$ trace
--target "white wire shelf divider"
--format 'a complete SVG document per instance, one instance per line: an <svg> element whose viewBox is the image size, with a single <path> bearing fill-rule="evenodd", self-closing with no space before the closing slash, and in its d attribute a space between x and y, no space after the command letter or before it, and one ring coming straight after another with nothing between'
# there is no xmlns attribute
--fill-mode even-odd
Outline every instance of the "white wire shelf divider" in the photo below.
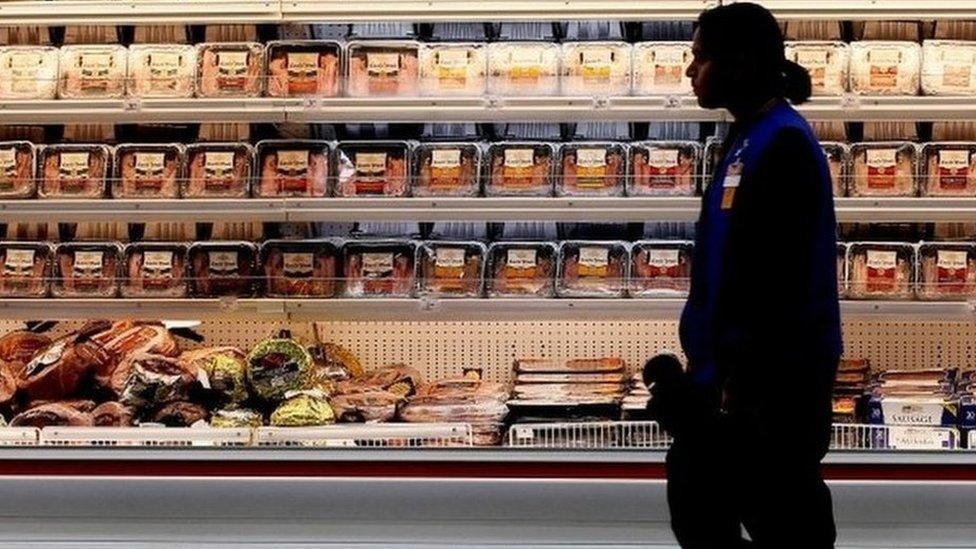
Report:
<svg viewBox="0 0 976 549"><path fill-rule="evenodd" d="M280 21L282 17L281 0L54 0L17 0L0 2L0 25L62 25L71 24L94 25L146 24L153 23L188 24L223 23L271 23Z"/></svg>
<svg viewBox="0 0 976 549"><path fill-rule="evenodd" d="M657 423L652 421L608 421L606 422L582 422L517 424L510 428L507 441L508 447L547 449L635 449L662 450L670 447L670 439Z"/></svg>
<svg viewBox="0 0 976 549"><path fill-rule="evenodd" d="M255 445L266 447L347 447L380 448L456 447L473 447L473 437L471 425L458 423L430 424L389 424L351 424L314 427L260 427L255 430Z"/></svg>
<svg viewBox="0 0 976 549"><path fill-rule="evenodd" d="M814 2L806 0L748 0L761 4L771 10L777 17L787 19L874 20L890 20L894 19L907 20L961 19L972 19L976 10L976 6L970 0L821 0ZM745 0L723 0L726 4Z"/></svg>
<svg viewBox="0 0 976 549"><path fill-rule="evenodd" d="M40 446L88 446L92 447L115 446L158 447L230 447L249 446L252 442L252 430L248 428L173 427L139 426L141 427L46 427L40 430Z"/></svg>

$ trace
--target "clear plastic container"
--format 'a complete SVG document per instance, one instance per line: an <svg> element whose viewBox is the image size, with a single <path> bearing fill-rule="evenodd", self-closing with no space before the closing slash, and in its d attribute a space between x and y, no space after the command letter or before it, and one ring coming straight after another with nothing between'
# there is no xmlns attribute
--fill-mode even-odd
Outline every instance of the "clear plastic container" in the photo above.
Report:
<svg viewBox="0 0 976 549"><path fill-rule="evenodd" d="M627 172L627 145L615 142L601 142L590 141L563 143L559 148L558 174L554 192L558 196L624 196L625 182Z"/></svg>
<svg viewBox="0 0 976 549"><path fill-rule="evenodd" d="M244 143L200 143L187 145L187 177L184 181L181 191L184 198L245 198L249 196L255 152L251 145Z"/></svg>
<svg viewBox="0 0 976 549"><path fill-rule="evenodd" d="M421 94L428 96L481 96L487 91L487 45L483 43L468 42L466 43L425 43L420 46L419 55L420 71L419 75Z"/></svg>
<svg viewBox="0 0 976 549"><path fill-rule="evenodd" d="M489 67L489 79L488 83L489 93L495 95L533 96L543 96L558 95L561 51L559 45L545 42L496 42L490 44L488 49Z"/></svg>
<svg viewBox="0 0 976 549"><path fill-rule="evenodd" d="M124 144L116 147L114 153L115 178L112 183L112 194L113 198L148 199L174 199L180 196L180 182L184 176L185 148L180 144Z"/></svg>
<svg viewBox="0 0 976 549"><path fill-rule="evenodd" d="M630 286L630 295L634 297L682 297L688 294L690 286L693 249L693 241L666 241L644 240L634 243L631 251Z"/></svg>
<svg viewBox="0 0 976 549"><path fill-rule="evenodd" d="M268 297L307 297L326 298L337 297L341 284L339 269L339 250L334 242L327 240L268 240L261 247L261 261L265 278L265 289Z"/></svg>
<svg viewBox="0 0 976 549"><path fill-rule="evenodd" d="M627 289L628 267L630 261L627 243L615 241L563 241L559 247L559 266L557 278L557 294L561 297L625 297Z"/></svg>
<svg viewBox="0 0 976 549"><path fill-rule="evenodd" d="M939 142L922 145L920 156L922 177L920 183L920 191L923 196L956 196L971 197L976 196L976 142Z"/></svg>
<svg viewBox="0 0 976 549"><path fill-rule="evenodd" d="M39 164L41 172L39 176L38 193L39 198L82 198L91 199L104 197L106 193L106 185L111 163L111 150L108 146L100 144L60 144L43 146L39 150Z"/></svg>
<svg viewBox="0 0 976 549"><path fill-rule="evenodd" d="M385 240L348 241L343 247L343 265L345 278L344 293L345 297L412 297L415 284L415 244L410 241Z"/></svg>
<svg viewBox="0 0 976 549"><path fill-rule="evenodd" d="M633 56L633 94L638 95L687 95L692 93L691 80L684 75L693 58L691 42L642 42L634 45Z"/></svg>
<svg viewBox="0 0 976 549"><path fill-rule="evenodd" d="M124 247L124 275L121 286L122 297L144 298L151 297L181 298L187 296L187 245L183 243L148 242L144 243L130 243Z"/></svg>
<svg viewBox="0 0 976 549"><path fill-rule="evenodd" d="M135 44L129 47L127 92L130 97L151 98L188 98L194 96L197 71L197 51L194 46L174 44Z"/></svg>
<svg viewBox="0 0 976 549"><path fill-rule="evenodd" d="M49 284L52 272L54 249L51 244L39 242L0 242L0 297L29 297L42 298L48 296Z"/></svg>
<svg viewBox="0 0 976 549"><path fill-rule="evenodd" d="M489 297L551 297L555 295L555 279L558 253L556 245L550 242L510 242L493 242L488 249L488 273L486 277L487 293Z"/></svg>
<svg viewBox="0 0 976 549"><path fill-rule="evenodd" d="M59 96L66 99L104 98L121 98L125 96L127 68L127 48L117 45L86 45L84 46L64 46L60 49Z"/></svg>
<svg viewBox="0 0 976 549"><path fill-rule="evenodd" d="M329 144L324 141L302 140L265 140L256 144L256 151L260 168L260 173L254 192L255 196L268 198L279 197L326 197L329 193L330 164L331 152Z"/></svg>
<svg viewBox="0 0 976 549"><path fill-rule="evenodd" d="M826 157L831 178L833 193L834 197L842 197L847 196L848 192L849 167L850 159L850 148L846 143L832 142L821 142L821 146Z"/></svg>
<svg viewBox="0 0 976 549"><path fill-rule="evenodd" d="M785 46L785 52L787 60L797 63L805 68L810 75L813 95L834 96L842 95L847 91L849 80L850 52L847 43L836 41L804 41L800 42L787 42Z"/></svg>
<svg viewBox="0 0 976 549"><path fill-rule="evenodd" d="M922 243L918 250L918 280L917 295L919 299L930 300L967 300L976 296L976 243Z"/></svg>
<svg viewBox="0 0 976 549"><path fill-rule="evenodd" d="M563 95L618 96L629 95L631 90L632 48L627 42L571 42L562 44L562 55L561 66L562 82L561 86Z"/></svg>
<svg viewBox="0 0 976 549"><path fill-rule="evenodd" d="M256 268L257 247L249 242L239 241L196 242L189 247L188 255L191 278L190 283L191 293L198 297L220 297L224 296L249 297L253 295L256 278L259 274Z"/></svg>
<svg viewBox="0 0 976 549"><path fill-rule="evenodd" d="M917 145L910 142L879 142L875 143L858 143L851 146L851 175L848 191L849 195L855 197L894 196L909 197L917 195Z"/></svg>
<svg viewBox="0 0 976 549"><path fill-rule="evenodd" d="M429 142L416 145L413 151L413 164L415 175L411 185L411 194L418 197L439 196L478 196L480 192L480 182L482 159L482 147L476 143L452 142Z"/></svg>
<svg viewBox="0 0 976 549"><path fill-rule="evenodd" d="M52 288L54 297L98 297L107 298L116 296L122 256L122 246L114 242L73 242L59 244L56 249L55 273Z"/></svg>
<svg viewBox="0 0 976 549"><path fill-rule="evenodd" d="M631 144L630 153L630 175L628 179L627 194L633 196L693 196L697 189L698 171L702 161L702 148L699 143L692 141L648 141Z"/></svg>
<svg viewBox="0 0 976 549"><path fill-rule="evenodd" d="M847 255L848 247L847 243L837 242L837 263L838 293L839 297L844 299L847 295Z"/></svg>
<svg viewBox="0 0 976 549"><path fill-rule="evenodd" d="M258 43L248 42L237 42L235 43L203 43L198 45L198 69L197 92L198 97L260 97L264 88L264 46Z"/></svg>
<svg viewBox="0 0 976 549"><path fill-rule="evenodd" d="M42 46L10 46L0 48L0 99L23 99L48 100L56 98L58 89L60 56L57 48Z"/></svg>
<svg viewBox="0 0 976 549"><path fill-rule="evenodd" d="M851 43L850 82L852 93L864 95L917 95L920 89L921 55L921 46L915 42L901 41L862 41Z"/></svg>
<svg viewBox="0 0 976 549"><path fill-rule="evenodd" d="M489 196L551 196L553 192L553 180L555 153L555 145L548 143L528 141L523 142L509 141L490 144L488 150L487 175L485 181L485 193Z"/></svg>
<svg viewBox="0 0 976 549"><path fill-rule="evenodd" d="M874 299L907 300L912 299L915 267L915 247L907 243L851 243L848 249L848 297L855 299Z"/></svg>
<svg viewBox="0 0 976 549"><path fill-rule="evenodd" d="M340 197L353 197L376 196L399 197L406 196L409 189L408 181L410 172L410 147L407 142L344 142L338 146L337 165L337 184L334 195Z"/></svg>
<svg viewBox="0 0 976 549"><path fill-rule="evenodd" d="M418 259L420 272L420 294L441 297L465 297L472 298L481 297L487 252L486 246L479 242L457 241L428 241L419 247Z"/></svg>
<svg viewBox="0 0 976 549"><path fill-rule="evenodd" d="M385 96L416 96L419 91L419 63L418 56L419 44L411 40L365 40L350 42L347 48L347 95L354 97Z"/></svg>
<svg viewBox="0 0 976 549"><path fill-rule="evenodd" d="M921 82L922 90L925 95L976 95L976 41L944 40L925 40L922 45L922 75Z"/></svg>
<svg viewBox="0 0 976 549"><path fill-rule="evenodd" d="M0 198L5 199L28 198L33 197L36 191L35 173L37 164L36 159L37 152L35 147L32 143L25 141L11 141L7 142L0 142Z"/></svg>
<svg viewBox="0 0 976 549"><path fill-rule="evenodd" d="M273 41L268 43L266 52L268 81L267 86L267 95L273 97L289 97L302 96L333 97L339 95L341 76L341 47L337 42L327 41L303 41Z"/></svg>

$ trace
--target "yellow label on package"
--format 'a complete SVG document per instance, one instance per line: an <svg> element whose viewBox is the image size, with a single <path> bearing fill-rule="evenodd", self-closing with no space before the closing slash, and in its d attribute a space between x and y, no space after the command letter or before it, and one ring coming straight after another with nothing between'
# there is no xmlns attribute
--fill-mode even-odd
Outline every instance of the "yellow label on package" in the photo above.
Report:
<svg viewBox="0 0 976 549"><path fill-rule="evenodd" d="M75 257L74 270L83 271L89 272L94 271L100 271L102 267L104 255L102 251L75 251Z"/></svg>
<svg viewBox="0 0 976 549"><path fill-rule="evenodd" d="M589 148L582 148L576 150L576 160L577 166L585 168L602 168L606 166L606 158L607 152L605 149Z"/></svg>
<svg viewBox="0 0 976 549"><path fill-rule="evenodd" d="M317 72L319 64L319 54L312 52L290 52L286 54L287 64L287 71L294 75L309 75Z"/></svg>
<svg viewBox="0 0 976 549"><path fill-rule="evenodd" d="M602 247L581 247L579 250L579 275L582 277L605 277L607 273L607 269L609 261L609 249Z"/></svg>
<svg viewBox="0 0 976 549"><path fill-rule="evenodd" d="M651 149L648 153L648 164L653 167L658 168L671 168L678 165L679 155L679 151L676 149Z"/></svg>
<svg viewBox="0 0 976 549"><path fill-rule="evenodd" d="M32 249L23 249L9 248L6 250L5 265L8 269L18 271L28 271L34 267L35 251Z"/></svg>
<svg viewBox="0 0 976 549"><path fill-rule="evenodd" d="M875 49L868 51L867 57L869 64L883 66L898 65L902 59L902 54L900 50L896 49Z"/></svg>
<svg viewBox="0 0 976 549"><path fill-rule="evenodd" d="M967 268L968 253L964 251L938 250L937 253L937 266L940 268L956 270L963 270Z"/></svg>
<svg viewBox="0 0 976 549"><path fill-rule="evenodd" d="M940 168L948 170L968 170L970 166L970 151L966 150L943 150L938 152L938 164Z"/></svg>
<svg viewBox="0 0 976 549"><path fill-rule="evenodd" d="M611 75L611 71L613 56L613 50L606 48L589 48L581 50L581 55L582 73L585 78L607 78Z"/></svg>
<svg viewBox="0 0 976 549"><path fill-rule="evenodd" d="M13 174L11 172L15 171L16 167L16 149L12 148L6 148L4 149L0 149L0 174L7 173Z"/></svg>

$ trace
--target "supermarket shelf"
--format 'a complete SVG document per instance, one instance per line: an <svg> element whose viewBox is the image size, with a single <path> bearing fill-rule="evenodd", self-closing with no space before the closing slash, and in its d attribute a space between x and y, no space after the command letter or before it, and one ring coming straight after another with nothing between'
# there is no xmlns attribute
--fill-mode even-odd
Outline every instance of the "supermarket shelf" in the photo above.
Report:
<svg viewBox="0 0 976 549"><path fill-rule="evenodd" d="M840 222L976 222L976 198L915 198L835 198L836 219Z"/></svg>
<svg viewBox="0 0 976 549"><path fill-rule="evenodd" d="M147 300L125 299L8 299L0 300L0 317L9 320L88 320L94 318L116 319L139 318L174 320L194 320L212 318L254 317L280 319L285 318L285 308L282 300L266 299L159 299Z"/></svg>
<svg viewBox="0 0 976 549"><path fill-rule="evenodd" d="M842 301L841 306L842 318L873 317L906 318L925 320L971 320L976 319L976 311L974 311L974 304L970 302L931 302L909 301Z"/></svg>
<svg viewBox="0 0 976 549"><path fill-rule="evenodd" d="M976 17L976 5L970 0L820 0L816 2L805 0L748 0L762 4L775 13L778 17L788 19L831 19L854 20L885 20L898 19L902 20L969 19ZM738 0L726 0L725 3L732 3Z"/></svg>
<svg viewBox="0 0 976 549"><path fill-rule="evenodd" d="M798 108L808 119L818 121L871 121L888 120L911 121L938 121L969 120L976 117L976 98L970 97L901 96L881 97L867 97L849 95L841 97L816 97Z"/></svg>
<svg viewBox="0 0 976 549"><path fill-rule="evenodd" d="M100 200L0 200L0 221L9 223L24 222L36 222L42 219L56 220L62 222L106 221L127 222L154 222L239 221L243 220L277 222L288 221L283 200L253 199L236 200L232 199L137 200L133 199L104 199Z"/></svg>
<svg viewBox="0 0 976 549"><path fill-rule="evenodd" d="M216 23L269 23L281 20L281 0L67 0L45 1L33 0L0 2L0 25L63 25L67 24L106 25L149 23L172 23L193 24Z"/></svg>
<svg viewBox="0 0 976 549"><path fill-rule="evenodd" d="M0 102L0 120L4 124L53 124L102 122L119 124L124 123L256 122L285 122L284 105L274 98L193 98L189 99L156 99L10 100Z"/></svg>

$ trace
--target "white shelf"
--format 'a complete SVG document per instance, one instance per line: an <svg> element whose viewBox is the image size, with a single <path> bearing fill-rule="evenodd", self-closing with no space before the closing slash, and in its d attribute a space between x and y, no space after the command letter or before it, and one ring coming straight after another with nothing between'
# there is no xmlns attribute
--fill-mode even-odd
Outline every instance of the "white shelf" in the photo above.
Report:
<svg viewBox="0 0 976 549"><path fill-rule="evenodd" d="M81 298L63 299L0 299L0 318L7 320L75 320L136 318L170 320L192 320L216 318L256 318L286 319L285 305L282 300L268 299L162 299L147 300L127 299L85 299Z"/></svg>
<svg viewBox="0 0 976 549"><path fill-rule="evenodd" d="M63 25L70 24L93 25L112 25L150 23L198 24L213 23L268 23L280 21L282 16L280 0L55 0L51 1L29 0L0 1L0 25Z"/></svg>
<svg viewBox="0 0 976 549"><path fill-rule="evenodd" d="M254 199L202 199L162 200L111 199L91 200L61 200L35 199L31 200L0 200L0 221L9 223L24 222L37 222L40 218L65 222L101 221L130 222L142 222L253 221L282 222L288 221L283 200Z"/></svg>
<svg viewBox="0 0 976 549"><path fill-rule="evenodd" d="M764 5L780 18L789 19L893 20L973 19L976 15L976 5L970 0L820 0L813 2L806 0L748 0ZM739 0L726 0L726 3L732 3Z"/></svg>
<svg viewBox="0 0 976 549"><path fill-rule="evenodd" d="M0 101L0 121L5 124L111 123L115 124L134 123L244 122L285 122L285 107L282 101L272 98L190 98L186 99L155 99L11 100Z"/></svg>
<svg viewBox="0 0 976 549"><path fill-rule="evenodd" d="M838 222L885 222L889 223L902 222L976 222L976 198L936 198L911 197L907 198L835 198L835 208Z"/></svg>
<svg viewBox="0 0 976 549"><path fill-rule="evenodd" d="M976 117L976 97L900 96L876 97L848 95L841 97L816 97L799 107L800 112L808 119L818 121L882 121L886 120L909 121L939 121L970 120Z"/></svg>

